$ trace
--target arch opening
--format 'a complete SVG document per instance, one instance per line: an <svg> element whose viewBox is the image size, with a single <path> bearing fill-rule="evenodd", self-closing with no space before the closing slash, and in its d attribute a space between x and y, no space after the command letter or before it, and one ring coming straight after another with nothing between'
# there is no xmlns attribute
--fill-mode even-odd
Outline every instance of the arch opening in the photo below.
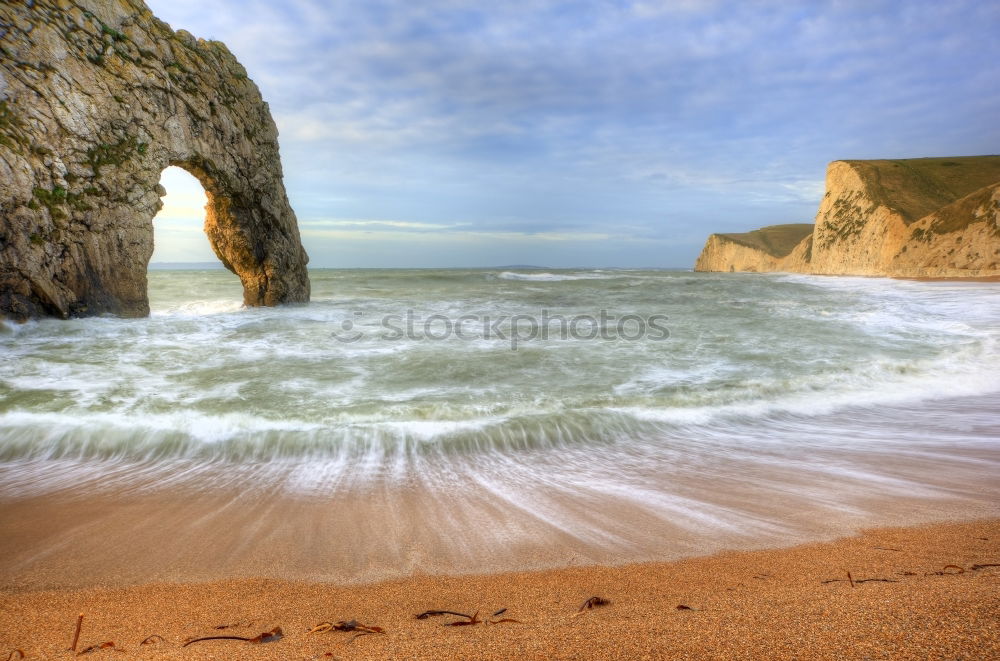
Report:
<svg viewBox="0 0 1000 661"><path fill-rule="evenodd" d="M209 195L199 179L182 167L172 164L163 170L159 181L162 206L153 219L153 253L147 269L147 292L152 313L175 309L225 309L238 306L243 301L243 288L240 278L225 267L217 255L206 232L206 216L209 212Z"/></svg>

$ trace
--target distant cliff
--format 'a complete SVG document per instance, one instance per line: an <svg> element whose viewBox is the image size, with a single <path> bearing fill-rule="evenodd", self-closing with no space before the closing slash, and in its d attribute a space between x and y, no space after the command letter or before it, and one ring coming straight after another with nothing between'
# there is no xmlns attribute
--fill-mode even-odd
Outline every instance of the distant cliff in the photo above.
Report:
<svg viewBox="0 0 1000 661"><path fill-rule="evenodd" d="M695 270L702 271L746 271L757 272L787 270L787 263L802 260L799 255L791 256L807 237L811 238L814 226L810 224L785 224L766 227L746 233L718 234L711 235L696 263Z"/></svg>
<svg viewBox="0 0 1000 661"><path fill-rule="evenodd" d="M825 193L813 225L777 225L743 234L711 234L694 268L698 271L781 271L821 274L908 277L969 277L1000 276L1000 156L858 161L835 161L828 166Z"/></svg>

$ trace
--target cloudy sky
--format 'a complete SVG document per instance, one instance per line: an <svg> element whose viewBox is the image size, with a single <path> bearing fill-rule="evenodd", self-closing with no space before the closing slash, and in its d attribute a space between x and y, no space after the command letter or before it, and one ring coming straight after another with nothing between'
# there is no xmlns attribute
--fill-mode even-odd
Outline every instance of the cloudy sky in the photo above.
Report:
<svg viewBox="0 0 1000 661"><path fill-rule="evenodd" d="M710 232L741 231L769 224L811 221L820 199L826 162L841 159L1000 154L1000 3L980 0L908 1L516 0L496 2L452 0L146 0L156 14L176 28L225 42L259 85L279 128L285 181L313 266L483 266L509 264L690 267ZM201 261L213 258L200 228L203 214L194 179L168 170L163 183L171 192L157 224L157 261Z"/></svg>

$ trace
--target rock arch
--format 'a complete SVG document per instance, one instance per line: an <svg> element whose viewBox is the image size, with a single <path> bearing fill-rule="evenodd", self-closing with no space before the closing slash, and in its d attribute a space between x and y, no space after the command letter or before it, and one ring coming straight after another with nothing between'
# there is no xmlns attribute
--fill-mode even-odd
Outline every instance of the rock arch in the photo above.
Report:
<svg viewBox="0 0 1000 661"><path fill-rule="evenodd" d="M146 269L153 250L153 217L162 205L159 175L169 164L185 168L201 182L209 197L205 230L218 258L242 280L246 305L271 305L309 300L308 258L301 245L296 219L283 185L275 124L258 89L223 43L197 39L158 20L141 0L17 0L0 4L0 236L0 314L19 319L40 316L70 317L110 313L126 316L147 316Z"/></svg>

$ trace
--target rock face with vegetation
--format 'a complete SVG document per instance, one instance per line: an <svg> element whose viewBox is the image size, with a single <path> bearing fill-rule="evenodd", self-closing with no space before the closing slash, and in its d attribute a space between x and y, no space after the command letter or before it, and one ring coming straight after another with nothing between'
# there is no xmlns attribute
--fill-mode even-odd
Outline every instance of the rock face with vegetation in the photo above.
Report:
<svg viewBox="0 0 1000 661"><path fill-rule="evenodd" d="M746 233L716 234L711 235L696 263L695 271L744 271L759 272L780 270L780 266L800 258L792 255L807 236L811 237L813 230L813 224L785 224L766 227ZM715 268L721 264L726 268Z"/></svg>
<svg viewBox="0 0 1000 661"><path fill-rule="evenodd" d="M831 162L827 170L826 191L813 225L787 225L770 227L744 234L715 234L710 236L695 268L700 271L780 271L822 274L907 277L1000 277L1000 156ZM797 232L802 234L795 246L789 247Z"/></svg>
<svg viewBox="0 0 1000 661"><path fill-rule="evenodd" d="M126 316L148 315L146 269L153 250L153 217L162 205L159 178L164 168L173 164L188 170L203 184L207 194L205 230L216 255L243 283L245 304L266 305L309 300L307 259L283 184L275 125L258 89L223 43L197 39L183 30L176 32L154 16L141 0L6 0L0 4L0 244L0 315L20 319L39 316L71 317L110 313Z"/></svg>

